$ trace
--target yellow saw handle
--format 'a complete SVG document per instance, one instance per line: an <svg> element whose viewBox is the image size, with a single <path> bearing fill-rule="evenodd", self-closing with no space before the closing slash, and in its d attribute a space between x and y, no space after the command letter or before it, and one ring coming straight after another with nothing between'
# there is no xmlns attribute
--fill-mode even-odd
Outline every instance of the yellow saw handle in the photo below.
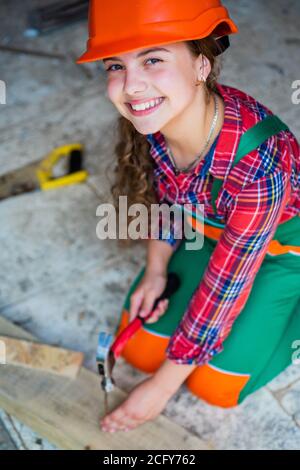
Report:
<svg viewBox="0 0 300 470"><path fill-rule="evenodd" d="M82 170L65 175L61 177L53 178L52 170L55 165L61 158L65 158L69 157L72 151L77 150L83 152L83 145L79 143L72 143L58 147L49 153L41 162L36 171L36 175L38 179L41 190L47 190L54 189L60 187L78 183L82 182L86 180L88 176L88 172L86 170Z"/></svg>

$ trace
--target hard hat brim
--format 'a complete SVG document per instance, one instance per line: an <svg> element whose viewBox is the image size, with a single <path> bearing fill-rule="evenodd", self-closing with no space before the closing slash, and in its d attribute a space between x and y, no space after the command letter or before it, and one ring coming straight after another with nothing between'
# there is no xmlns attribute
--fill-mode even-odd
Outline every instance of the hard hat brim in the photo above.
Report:
<svg viewBox="0 0 300 470"><path fill-rule="evenodd" d="M212 34L217 37L220 37L231 34L235 34L239 32L238 28L234 22L229 18L217 20L215 24L211 25L210 31L206 31L205 34L200 35L195 30L194 32L190 29L186 34L178 28L176 35L161 31L148 33L143 33L143 35L138 37L134 36L110 43L98 45L93 45L89 44L87 51L82 54L76 61L77 64L100 60L107 57L119 55L142 48L151 47L183 41L199 39L206 37Z"/></svg>

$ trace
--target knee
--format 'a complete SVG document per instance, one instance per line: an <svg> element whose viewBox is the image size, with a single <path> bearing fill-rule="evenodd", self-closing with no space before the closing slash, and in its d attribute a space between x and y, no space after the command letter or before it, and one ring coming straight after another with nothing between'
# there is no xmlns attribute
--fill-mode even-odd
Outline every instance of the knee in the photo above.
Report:
<svg viewBox="0 0 300 470"><path fill-rule="evenodd" d="M162 364L166 358L165 353L169 339L149 332L141 328L140 328L130 340L126 344L121 354L122 357L130 364L143 372L150 373L154 373ZM129 324L129 312L125 309L123 309L121 319L117 333L117 335Z"/></svg>
<svg viewBox="0 0 300 470"><path fill-rule="evenodd" d="M239 405L239 395L251 376L247 374L237 374L219 370L209 364L197 367L186 381L186 386L192 394L212 405L224 408L231 408Z"/></svg>

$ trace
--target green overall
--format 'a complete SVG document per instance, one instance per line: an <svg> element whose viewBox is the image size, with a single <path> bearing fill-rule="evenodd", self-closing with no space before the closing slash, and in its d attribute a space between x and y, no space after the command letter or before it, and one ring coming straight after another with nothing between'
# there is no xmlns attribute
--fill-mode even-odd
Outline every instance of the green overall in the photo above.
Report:
<svg viewBox="0 0 300 470"><path fill-rule="evenodd" d="M288 252L274 256L267 253L256 276L249 296L243 309L235 321L229 334L223 343L224 349L208 363L221 370L239 374L249 374L250 378L238 397L238 403L242 402L245 397L267 383L292 363L295 342L300 339L300 253ZM173 253L168 265L168 272L176 272L181 280L181 287L170 299L168 308L157 322L143 325L143 329L152 334L167 338L171 336L182 317L195 290L200 283L210 258L218 241L207 237L204 232L204 243L200 250L186 250L185 246L188 241L184 239L177 250ZM272 115L255 125L241 136L240 143L233 166L245 155L259 146L269 137L289 128L276 116ZM296 216L286 222L279 224L273 238L282 244L300 247L300 217ZM123 309L130 310L130 297L145 273L145 266L131 285L124 303ZM213 206L216 213L215 202L223 182L221 179L214 179L212 191ZM218 222L205 218L203 223L225 228Z"/></svg>

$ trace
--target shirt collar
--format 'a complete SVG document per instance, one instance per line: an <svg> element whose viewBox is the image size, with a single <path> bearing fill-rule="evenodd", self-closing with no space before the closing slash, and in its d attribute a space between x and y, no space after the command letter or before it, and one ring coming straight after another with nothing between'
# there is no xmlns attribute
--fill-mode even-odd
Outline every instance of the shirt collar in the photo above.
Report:
<svg viewBox="0 0 300 470"><path fill-rule="evenodd" d="M221 170L230 167L233 162L235 154L233 150L238 148L239 141L242 131L242 120L239 105L238 95L243 93L232 87L216 83L216 86L224 101L224 122L218 138L215 150L211 161L209 170L214 177L219 178L225 177ZM157 163L163 170L169 168L169 158L167 154L167 146L163 135L159 130L155 133L146 135L146 139L150 144L150 154ZM194 168L194 172L198 172L201 165L204 165L205 158Z"/></svg>

